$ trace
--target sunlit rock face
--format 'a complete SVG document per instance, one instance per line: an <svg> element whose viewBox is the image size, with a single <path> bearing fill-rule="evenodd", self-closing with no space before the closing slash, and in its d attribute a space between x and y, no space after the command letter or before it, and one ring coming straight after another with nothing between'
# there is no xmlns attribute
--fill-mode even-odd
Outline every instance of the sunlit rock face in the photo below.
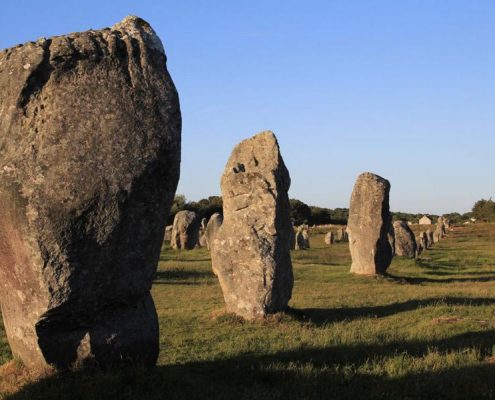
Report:
<svg viewBox="0 0 495 400"><path fill-rule="evenodd" d="M292 293L293 277L290 253L291 230L290 209L288 194L290 183L289 173L283 161L275 135L267 130L242 142L235 147L225 168L221 183L224 219L210 243L213 270L219 279L228 312L234 313L246 319L255 319L271 313L285 310Z"/></svg>
<svg viewBox="0 0 495 400"><path fill-rule="evenodd" d="M347 230L349 237L349 245L352 259L351 272L366 275L383 274L390 265L394 252L394 236L389 208L389 197L390 185L389 181L375 174L365 172L359 176L355 184L351 197Z"/></svg>

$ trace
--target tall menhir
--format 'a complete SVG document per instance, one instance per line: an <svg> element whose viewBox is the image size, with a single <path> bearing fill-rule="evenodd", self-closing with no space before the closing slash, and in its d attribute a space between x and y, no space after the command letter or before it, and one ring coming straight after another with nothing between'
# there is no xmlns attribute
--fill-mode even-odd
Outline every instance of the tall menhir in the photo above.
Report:
<svg viewBox="0 0 495 400"><path fill-rule="evenodd" d="M128 17L111 28L43 39L0 52L0 209L0 299L5 327L12 351L30 367L37 368L51 364L62 369L89 361L106 367L127 360L154 365L158 352L158 328L157 317L150 291L159 256L166 218L174 196L179 177L181 136L181 117L177 92L166 68L166 57L160 40L148 23L137 17Z"/></svg>
<svg viewBox="0 0 495 400"><path fill-rule="evenodd" d="M394 233L392 225L392 218L389 208L389 197L390 185L389 181L375 174L365 172L358 177L351 196L347 231L349 236L349 246L352 259L351 272L366 275L384 274L391 262L394 252Z"/></svg>

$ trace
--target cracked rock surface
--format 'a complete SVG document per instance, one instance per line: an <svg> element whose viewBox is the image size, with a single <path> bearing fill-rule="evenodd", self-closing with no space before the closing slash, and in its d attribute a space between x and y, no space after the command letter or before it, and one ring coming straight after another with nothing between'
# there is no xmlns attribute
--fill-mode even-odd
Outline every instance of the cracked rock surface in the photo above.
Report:
<svg viewBox="0 0 495 400"><path fill-rule="evenodd" d="M351 272L366 275L383 274L390 265L394 252L394 235L389 208L389 197L390 185L389 181L375 174L365 172L360 175L355 183L351 197L347 230L349 237L349 246L352 259Z"/></svg>
<svg viewBox="0 0 495 400"><path fill-rule="evenodd" d="M228 312L234 313L246 319L253 319L263 317L268 314L285 310L292 293L293 277L290 253L290 232L292 228L288 195L290 184L290 177L279 150L277 139L271 131L265 131L243 141L235 147L225 168L221 181L221 187L223 199L223 222L214 235L210 244L213 270L220 282Z"/></svg>
<svg viewBox="0 0 495 400"><path fill-rule="evenodd" d="M62 369L88 361L107 366L126 360L138 360L147 364L155 364L158 352L158 322L150 290L157 264L164 231L165 220L174 196L179 176L181 118L177 91L166 69L166 58L160 40L148 23L137 17L129 17L110 28L38 40L0 52L0 220L0 299L6 332L13 353L31 367L45 367L48 363Z"/></svg>

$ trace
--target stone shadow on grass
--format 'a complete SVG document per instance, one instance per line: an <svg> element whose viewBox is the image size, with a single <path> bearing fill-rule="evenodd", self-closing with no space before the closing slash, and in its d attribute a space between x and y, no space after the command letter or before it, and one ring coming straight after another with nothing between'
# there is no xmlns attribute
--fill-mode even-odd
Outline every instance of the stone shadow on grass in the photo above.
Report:
<svg viewBox="0 0 495 400"><path fill-rule="evenodd" d="M176 268L174 269L160 270L156 273L153 285L157 284L182 285L199 285L203 284L208 283L217 279L211 270L200 270L186 269Z"/></svg>
<svg viewBox="0 0 495 400"><path fill-rule="evenodd" d="M435 297L430 299L412 300L399 303L394 303L383 305L378 305L358 307L328 308L330 309L320 308L289 309L288 314L299 320L311 323L318 326L336 322L347 321L363 318L381 318L404 312L413 311L421 308L438 305L440 303L449 306L474 306L495 305L495 298L446 297Z"/></svg>
<svg viewBox="0 0 495 400"><path fill-rule="evenodd" d="M482 331L464 334L440 340L400 342L380 344L337 345L323 348L301 348L269 355L243 354L233 358L158 367L147 369L136 366L110 371L84 371L57 375L28 385L7 399L14 400L69 399L81 400L98 399L104 400L211 399L364 399L491 399L495 394L495 365L485 362L480 365L446 368L436 367L434 371L414 373L392 378L358 369L370 361L393 357L390 368L400 372L402 367L407 368L412 358L425 356L433 350L445 353L476 347L481 356L490 355L495 338L495 331Z"/></svg>
<svg viewBox="0 0 495 400"><path fill-rule="evenodd" d="M425 277L402 276L386 273L385 277L390 280L395 281L399 283L404 283L416 285L426 283L447 283L484 282L490 282L495 281L495 276L472 277L470 278L442 278L438 279ZM460 274L451 274L457 276ZM467 272L466 275L470 275Z"/></svg>

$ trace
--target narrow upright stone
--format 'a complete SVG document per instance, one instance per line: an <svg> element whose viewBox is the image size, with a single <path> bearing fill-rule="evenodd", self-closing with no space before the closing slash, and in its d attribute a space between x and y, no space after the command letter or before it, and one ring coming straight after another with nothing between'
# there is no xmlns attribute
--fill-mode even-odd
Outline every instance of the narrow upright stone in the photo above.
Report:
<svg viewBox="0 0 495 400"><path fill-rule="evenodd" d="M224 212L224 221L210 244L213 270L219 279L228 312L234 313L246 319L252 319L285 310L292 293L293 277L290 253L290 232L292 228L288 195L290 176L281 156L276 138L272 132L266 131L245 140L235 147L225 168L221 183Z"/></svg>
<svg viewBox="0 0 495 400"><path fill-rule="evenodd" d="M395 240L395 255L410 258L415 258L417 250L416 240L414 234L410 228L406 221L398 220L393 223L394 232Z"/></svg>
<svg viewBox="0 0 495 400"><path fill-rule="evenodd" d="M215 235L219 229L223 222L223 215L219 213L214 213L210 218L207 225L205 233L207 248L211 250L211 244Z"/></svg>
<svg viewBox="0 0 495 400"><path fill-rule="evenodd" d="M429 246L427 235L424 231L422 231L419 236L419 240L422 246L423 250L427 250Z"/></svg>
<svg viewBox="0 0 495 400"><path fill-rule="evenodd" d="M351 196L347 231L349 236L349 244L352 260L351 273L371 275L385 273L391 262L394 252L392 243L394 236L391 221L391 215L389 209L389 198L390 184L387 180L369 172L365 172L358 177Z"/></svg>
<svg viewBox="0 0 495 400"><path fill-rule="evenodd" d="M159 258L166 220L179 178L181 136L181 117L177 92L166 68L166 57L160 40L148 23L138 17L128 17L109 29L96 30L43 39L0 52L0 299L5 328L13 354L31 368L45 368L49 363L62 370L89 361L105 367L126 361L154 364L158 354L158 322L150 290Z"/></svg>

